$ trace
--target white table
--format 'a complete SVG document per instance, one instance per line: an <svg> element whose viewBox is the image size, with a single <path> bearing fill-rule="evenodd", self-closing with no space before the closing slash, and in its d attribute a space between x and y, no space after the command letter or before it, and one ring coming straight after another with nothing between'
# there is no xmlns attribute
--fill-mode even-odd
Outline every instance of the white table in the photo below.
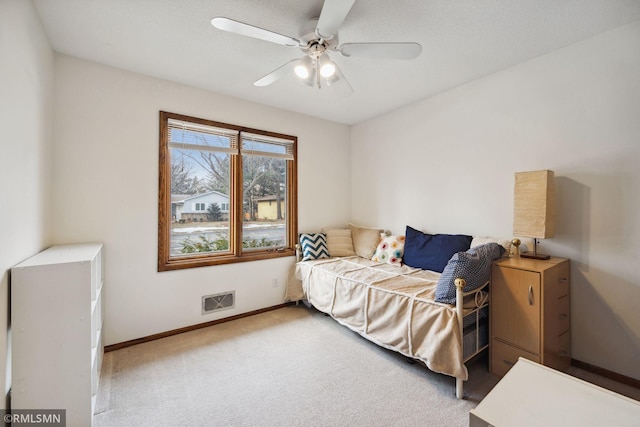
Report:
<svg viewBox="0 0 640 427"><path fill-rule="evenodd" d="M516 426L520 427L535 426L599 426L640 426L640 402L626 397L526 359L520 358L517 362L494 388L480 403L476 408L470 411L469 427L493 426L498 427Z"/></svg>

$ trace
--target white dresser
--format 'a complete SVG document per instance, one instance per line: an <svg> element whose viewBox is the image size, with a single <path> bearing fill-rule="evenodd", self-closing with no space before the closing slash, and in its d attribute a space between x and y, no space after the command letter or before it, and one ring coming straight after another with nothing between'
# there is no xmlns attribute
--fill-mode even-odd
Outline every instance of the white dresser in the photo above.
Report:
<svg viewBox="0 0 640 427"><path fill-rule="evenodd" d="M469 427L505 426L531 427L576 426L584 427L595 426L636 427L640 425L640 402L626 397L521 357L502 379L476 407L470 411Z"/></svg>
<svg viewBox="0 0 640 427"><path fill-rule="evenodd" d="M102 325L103 321L103 247L101 243L54 246L28 259L12 268L11 273L12 384L11 395L11 409L66 409L66 426L91 426L94 411L103 353Z"/></svg>

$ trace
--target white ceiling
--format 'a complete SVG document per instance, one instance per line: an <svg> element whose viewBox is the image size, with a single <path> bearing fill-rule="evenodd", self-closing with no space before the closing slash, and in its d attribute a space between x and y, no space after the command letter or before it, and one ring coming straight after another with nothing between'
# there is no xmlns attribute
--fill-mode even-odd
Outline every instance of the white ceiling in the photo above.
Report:
<svg viewBox="0 0 640 427"><path fill-rule="evenodd" d="M640 0L357 0L339 31L340 42L419 42L423 48L422 55L411 61L378 60L332 55L356 92L346 99L328 88L320 90L303 85L292 75L266 87L255 87L252 83L292 59L302 57L300 50L217 30L209 23L213 17L223 16L297 38L301 27L321 12L322 0L32 0L55 51L112 66L342 123L353 124L471 81L624 24L640 19Z"/></svg>

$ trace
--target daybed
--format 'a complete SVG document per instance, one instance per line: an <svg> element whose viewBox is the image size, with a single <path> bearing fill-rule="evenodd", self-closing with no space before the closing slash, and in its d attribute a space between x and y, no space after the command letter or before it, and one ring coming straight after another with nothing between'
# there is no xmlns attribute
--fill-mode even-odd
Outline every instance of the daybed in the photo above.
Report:
<svg viewBox="0 0 640 427"><path fill-rule="evenodd" d="M408 227L405 236L386 236L379 230L350 225L348 230L326 230L322 233L302 234L299 260L288 286L286 299L291 301L306 300L317 309L376 344L423 362L430 370L456 377L456 397L463 398L463 381L467 380L469 374L464 363L488 347L488 281L491 261L503 255L505 248L494 241L474 239L470 236L452 235L430 235Z"/></svg>

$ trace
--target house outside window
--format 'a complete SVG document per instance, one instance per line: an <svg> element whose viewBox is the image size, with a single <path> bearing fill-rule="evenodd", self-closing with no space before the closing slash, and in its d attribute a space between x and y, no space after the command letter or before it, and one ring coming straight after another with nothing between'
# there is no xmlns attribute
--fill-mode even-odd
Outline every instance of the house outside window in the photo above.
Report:
<svg viewBox="0 0 640 427"><path fill-rule="evenodd" d="M297 137L164 112L160 112L160 152L158 248L158 270L161 271L263 259L294 255L297 238ZM263 207L270 205L268 211Z"/></svg>

